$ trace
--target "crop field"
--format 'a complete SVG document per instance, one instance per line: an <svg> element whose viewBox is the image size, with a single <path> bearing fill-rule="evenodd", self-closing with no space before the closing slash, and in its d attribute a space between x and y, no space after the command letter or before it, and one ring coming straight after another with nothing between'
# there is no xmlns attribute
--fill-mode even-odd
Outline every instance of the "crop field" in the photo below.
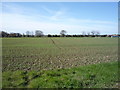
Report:
<svg viewBox="0 0 120 90"><path fill-rule="evenodd" d="M78 38L58 37L59 38L53 37L49 38L48 37L44 37L40 38L2 38L2 68L4 81L9 78L5 77L6 73L11 71L15 72L17 71L28 72L36 71L36 72L56 70L61 70L87 66L102 63L106 63L117 62L118 58L118 38L93 38L85 38L87 37L82 38ZM31 86L27 85L30 87L37 87L40 85ZM4 87L10 87L7 83ZM44 78L40 78L41 81ZM13 86L15 85L11 86L11 87L15 87ZM16 88L17 86L17 85L15 86ZM47 86L42 86L45 87Z"/></svg>
<svg viewBox="0 0 120 90"><path fill-rule="evenodd" d="M115 38L3 38L3 71L12 70L10 71L23 70L41 70L46 69L46 70L50 69L65 68L80 66L91 64L95 64L97 63L104 62L117 61L118 56L117 55L118 50L117 45L117 39Z"/></svg>

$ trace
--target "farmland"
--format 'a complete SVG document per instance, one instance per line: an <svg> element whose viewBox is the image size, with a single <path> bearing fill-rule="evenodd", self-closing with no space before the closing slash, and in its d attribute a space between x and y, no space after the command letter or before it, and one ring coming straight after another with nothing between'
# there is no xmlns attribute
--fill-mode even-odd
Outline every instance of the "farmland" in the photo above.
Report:
<svg viewBox="0 0 120 90"><path fill-rule="evenodd" d="M57 37L59 38L53 37L49 38L47 37L43 37L41 38L3 38L2 41L2 51L3 55L2 60L3 68L2 66L3 74L3 80L4 82L7 78L8 77L4 77L5 75L10 73L11 71L15 72L18 71L18 73L27 72L29 73L33 71L38 72L46 71L46 73L50 71L54 73L55 70L67 70L63 72L69 71L67 69L77 70L77 68L84 67L86 68L88 66L93 67L95 67L90 65L97 65L98 65L100 69L99 63L109 63L113 62L113 64L111 64L108 65L108 72L110 71L109 69L110 65L115 65L114 70L117 70L117 64L114 64L118 59L118 38L85 38L87 37L81 38L77 38ZM28 84L28 87L37 87L40 85L30 86ZM116 71L111 74L112 75L113 74L117 75ZM4 87L9 87L9 85L4 85ZM65 78L66 78L70 77L69 76L68 74L68 77L66 75ZM41 80L45 78L45 77L41 78L39 79ZM77 72L83 72L78 70ZM77 76L75 77L74 75L74 78L78 78ZM88 73L90 72L86 72L86 74ZM97 70L99 70L98 67ZM17 86L18 85L14 86L17 87ZM45 87L47 86L42 86ZM95 86L90 86L93 87ZM94 68L93 69L94 72Z"/></svg>

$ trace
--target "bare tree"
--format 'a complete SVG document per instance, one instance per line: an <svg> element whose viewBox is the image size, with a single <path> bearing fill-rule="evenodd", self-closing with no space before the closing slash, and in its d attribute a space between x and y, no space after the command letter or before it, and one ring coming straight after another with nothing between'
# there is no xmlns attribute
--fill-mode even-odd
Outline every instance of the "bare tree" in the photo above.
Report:
<svg viewBox="0 0 120 90"><path fill-rule="evenodd" d="M100 32L98 31L96 31L96 35L100 35Z"/></svg>
<svg viewBox="0 0 120 90"><path fill-rule="evenodd" d="M26 36L29 37L30 35L30 31L26 31Z"/></svg>
<svg viewBox="0 0 120 90"><path fill-rule="evenodd" d="M90 32L87 32L88 37L90 37Z"/></svg>
<svg viewBox="0 0 120 90"><path fill-rule="evenodd" d="M35 36L38 37L40 37L44 35L42 31L38 30L35 31Z"/></svg>
<svg viewBox="0 0 120 90"><path fill-rule="evenodd" d="M22 37L25 37L25 34L23 32Z"/></svg>
<svg viewBox="0 0 120 90"><path fill-rule="evenodd" d="M95 35L96 31L91 31L91 34L94 35Z"/></svg>
<svg viewBox="0 0 120 90"><path fill-rule="evenodd" d="M31 31L31 35L34 35L33 31Z"/></svg>
<svg viewBox="0 0 120 90"><path fill-rule="evenodd" d="M62 36L64 37L67 32L68 31L63 30L62 29L60 33L61 35Z"/></svg>
<svg viewBox="0 0 120 90"><path fill-rule="evenodd" d="M90 35L90 32L87 32L87 35Z"/></svg>
<svg viewBox="0 0 120 90"><path fill-rule="evenodd" d="M96 31L95 35L98 37L100 34L100 32L98 31Z"/></svg>
<svg viewBox="0 0 120 90"><path fill-rule="evenodd" d="M93 36L97 36L101 34L100 33L99 31L91 31L91 32Z"/></svg>
<svg viewBox="0 0 120 90"><path fill-rule="evenodd" d="M31 31L31 37L34 37L34 33L35 32Z"/></svg>
<svg viewBox="0 0 120 90"><path fill-rule="evenodd" d="M85 36L86 34L85 30L84 32L83 30L82 35Z"/></svg>

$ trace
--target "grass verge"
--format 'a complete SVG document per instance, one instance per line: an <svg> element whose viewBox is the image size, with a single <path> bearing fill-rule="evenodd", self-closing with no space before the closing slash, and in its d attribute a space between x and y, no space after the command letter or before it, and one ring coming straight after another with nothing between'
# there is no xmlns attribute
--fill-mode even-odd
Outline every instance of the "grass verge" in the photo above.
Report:
<svg viewBox="0 0 120 90"><path fill-rule="evenodd" d="M13 87L13 88L17 87L18 88L117 88L118 74L118 62L111 62L107 63L95 64L91 65L78 67L67 69L47 70L49 71L28 71L30 72L24 71L13 71L15 72L7 71L3 72L3 88Z"/></svg>

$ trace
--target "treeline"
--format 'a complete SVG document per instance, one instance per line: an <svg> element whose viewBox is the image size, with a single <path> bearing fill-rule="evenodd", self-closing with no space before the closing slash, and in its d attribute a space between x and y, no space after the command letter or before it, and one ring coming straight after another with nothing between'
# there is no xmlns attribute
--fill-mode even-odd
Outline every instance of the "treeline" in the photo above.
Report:
<svg viewBox="0 0 120 90"><path fill-rule="evenodd" d="M44 35L42 31L38 30L37 31L36 29L35 34L33 32L27 31L26 30L26 34L14 33L8 33L4 31L1 31L0 33L0 37L110 37L114 35L99 35L101 34L97 31L92 31L87 33L83 32L81 33L83 34L77 35L69 35L65 33L68 33L64 30L61 30L60 35L55 35L47 34L49 35ZM116 35L119 36L120 36L120 35Z"/></svg>
<svg viewBox="0 0 120 90"><path fill-rule="evenodd" d="M34 32L26 31L26 34L22 33L24 34L16 33L10 33L3 31L0 32L0 37L40 37L44 36L43 32L38 30L35 31L35 35L32 33Z"/></svg>
<svg viewBox="0 0 120 90"><path fill-rule="evenodd" d="M65 35L64 37L112 37L109 35ZM47 37L62 37L64 36L58 35L52 35L48 34Z"/></svg>

